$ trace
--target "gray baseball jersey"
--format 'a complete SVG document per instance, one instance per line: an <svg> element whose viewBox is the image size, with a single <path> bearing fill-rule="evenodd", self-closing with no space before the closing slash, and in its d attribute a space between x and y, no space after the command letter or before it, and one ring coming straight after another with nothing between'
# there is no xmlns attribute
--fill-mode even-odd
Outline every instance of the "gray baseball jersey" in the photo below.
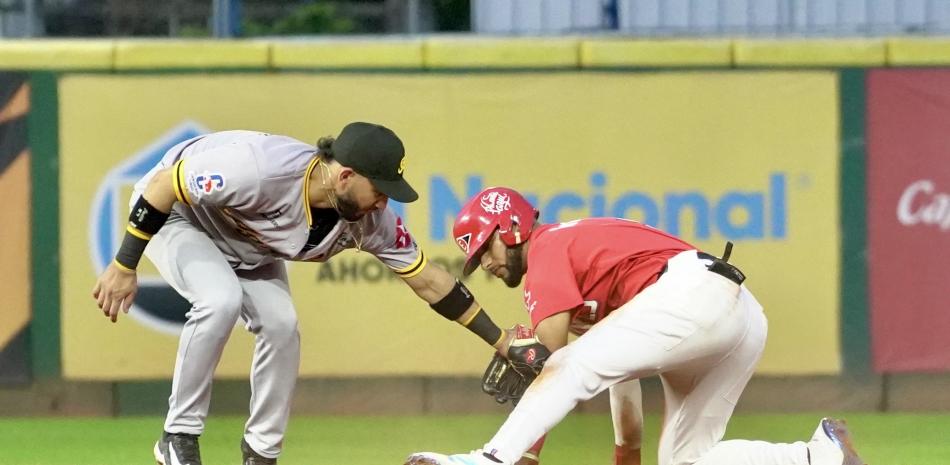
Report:
<svg viewBox="0 0 950 465"><path fill-rule="evenodd" d="M354 222L339 220L318 244L307 244L313 221L308 201L310 173L320 165L314 146L289 137L258 132L237 130L217 132L187 140L169 150L159 164L136 185L136 192L142 192L155 171L173 166L173 186L178 200L173 211L208 234L235 269L252 269L276 259L303 261L324 261L347 248L356 248L371 253L404 278L410 277L422 269L426 260L400 219L390 208L375 211Z"/></svg>

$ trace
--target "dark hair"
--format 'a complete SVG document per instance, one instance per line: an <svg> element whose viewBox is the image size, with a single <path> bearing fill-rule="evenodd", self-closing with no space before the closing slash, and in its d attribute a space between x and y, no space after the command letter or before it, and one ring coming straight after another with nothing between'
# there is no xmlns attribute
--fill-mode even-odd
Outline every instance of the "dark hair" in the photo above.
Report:
<svg viewBox="0 0 950 465"><path fill-rule="evenodd" d="M334 154L332 148L332 146L335 140L333 137L329 136L318 138L317 147L319 153L325 161L330 161L334 159Z"/></svg>

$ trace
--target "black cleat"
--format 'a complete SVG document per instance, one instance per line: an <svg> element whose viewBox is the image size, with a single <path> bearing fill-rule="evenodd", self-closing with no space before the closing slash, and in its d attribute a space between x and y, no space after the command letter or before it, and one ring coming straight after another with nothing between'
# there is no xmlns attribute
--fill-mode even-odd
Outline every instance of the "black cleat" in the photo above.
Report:
<svg viewBox="0 0 950 465"><path fill-rule="evenodd" d="M159 465L202 465L201 461L197 435L183 434L163 432L161 439L156 442L153 451L154 457Z"/></svg>
<svg viewBox="0 0 950 465"><path fill-rule="evenodd" d="M242 437L241 444L241 449L243 456L242 465L277 465L277 458L267 458L262 456L253 450L246 441Z"/></svg>

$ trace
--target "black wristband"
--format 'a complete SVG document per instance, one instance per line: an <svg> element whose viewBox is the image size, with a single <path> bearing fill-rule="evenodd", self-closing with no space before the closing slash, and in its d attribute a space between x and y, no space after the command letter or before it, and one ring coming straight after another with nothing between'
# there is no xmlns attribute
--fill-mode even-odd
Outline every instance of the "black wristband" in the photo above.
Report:
<svg viewBox="0 0 950 465"><path fill-rule="evenodd" d="M477 335L490 345L494 346L501 338L502 334L502 330L495 324L484 310L479 308L476 314L469 322L465 324L465 327Z"/></svg>
<svg viewBox="0 0 950 465"><path fill-rule="evenodd" d="M115 257L115 262L127 271L134 271L138 264L147 244L149 241L135 235L129 231L126 231L123 241Z"/></svg>
<svg viewBox="0 0 950 465"><path fill-rule="evenodd" d="M129 231L134 234L138 232L148 237L141 237L144 239L148 239L160 230L167 220L170 214L160 211L153 206L141 195L133 207L129 217L129 227L133 228L137 231Z"/></svg>
<svg viewBox="0 0 950 465"><path fill-rule="evenodd" d="M474 298L469 290L457 279L456 283L449 293L436 303L429 306L446 319L454 321L461 317L471 306L474 302Z"/></svg>
<svg viewBox="0 0 950 465"><path fill-rule="evenodd" d="M170 215L155 208L141 195L133 207L129 217L129 221L123 241L115 257L115 263L128 271L135 271L147 244L153 235L158 232L165 223Z"/></svg>

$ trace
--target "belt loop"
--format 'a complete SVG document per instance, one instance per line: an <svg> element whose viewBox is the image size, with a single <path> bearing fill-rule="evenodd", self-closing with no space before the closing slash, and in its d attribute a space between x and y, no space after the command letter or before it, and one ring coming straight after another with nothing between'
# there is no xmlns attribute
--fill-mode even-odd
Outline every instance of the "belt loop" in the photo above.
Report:
<svg viewBox="0 0 950 465"><path fill-rule="evenodd" d="M733 244L731 241L727 241L726 243L724 252L721 258L722 261L727 262L728 262L729 258L730 258L733 246Z"/></svg>

